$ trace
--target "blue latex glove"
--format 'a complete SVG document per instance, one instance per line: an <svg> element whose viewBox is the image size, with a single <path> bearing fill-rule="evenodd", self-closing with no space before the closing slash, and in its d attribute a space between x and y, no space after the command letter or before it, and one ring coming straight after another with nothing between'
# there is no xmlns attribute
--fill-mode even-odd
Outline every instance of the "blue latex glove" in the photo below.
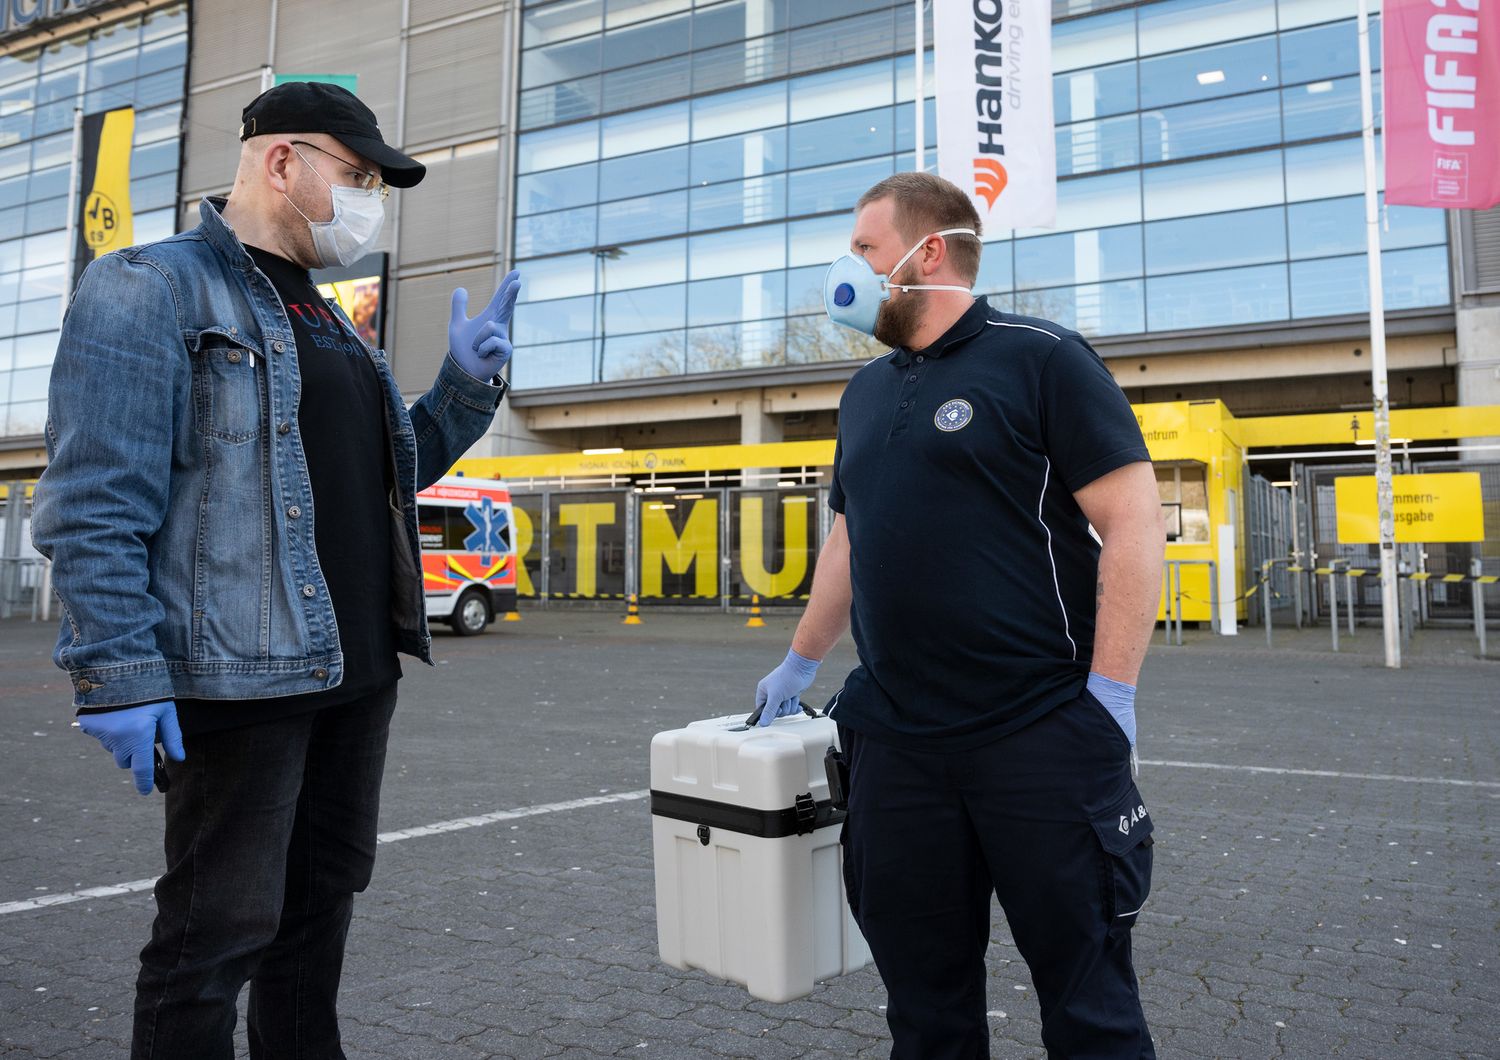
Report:
<svg viewBox="0 0 1500 1060"><path fill-rule="evenodd" d="M776 718L801 712L800 694L810 687L820 665L820 661L807 658L790 649L786 657L778 667L762 679L757 686L755 702L760 714L757 724L760 728L770 725Z"/></svg>
<svg viewBox="0 0 1500 1060"><path fill-rule="evenodd" d="M1136 729L1134 705L1136 693L1135 686L1122 683L1096 673L1090 673L1087 680L1087 690L1107 709L1126 736L1133 749L1136 743Z"/></svg>
<svg viewBox="0 0 1500 1060"><path fill-rule="evenodd" d="M468 293L465 288L454 289L448 333L450 355L469 374L480 381L487 382L504 368L512 356L513 348L509 338L511 322L520 288L520 273L513 270L504 279L486 307L471 319L467 316Z"/></svg>
<svg viewBox="0 0 1500 1060"><path fill-rule="evenodd" d="M173 701L168 700L114 711L79 715L77 720L82 731L98 739L113 756L119 768L131 768L138 793L144 796L150 794L153 786L155 757L154 746L159 738L168 757L175 761L185 761L183 741Z"/></svg>

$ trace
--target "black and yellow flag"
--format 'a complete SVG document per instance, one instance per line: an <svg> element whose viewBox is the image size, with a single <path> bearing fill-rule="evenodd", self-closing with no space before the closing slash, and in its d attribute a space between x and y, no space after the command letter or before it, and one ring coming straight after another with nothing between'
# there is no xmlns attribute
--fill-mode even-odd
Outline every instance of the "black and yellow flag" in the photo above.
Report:
<svg viewBox="0 0 1500 1060"><path fill-rule="evenodd" d="M76 228L73 285L74 289L86 265L97 257L133 245L133 216L130 200L130 161L135 119L134 108L126 107L84 117L82 124Z"/></svg>

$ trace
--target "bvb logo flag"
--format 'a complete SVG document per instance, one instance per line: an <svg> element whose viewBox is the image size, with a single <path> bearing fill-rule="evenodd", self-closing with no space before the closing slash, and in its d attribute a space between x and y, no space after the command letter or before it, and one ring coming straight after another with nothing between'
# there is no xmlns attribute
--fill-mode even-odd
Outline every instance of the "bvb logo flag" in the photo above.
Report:
<svg viewBox="0 0 1500 1060"><path fill-rule="evenodd" d="M1056 175L1050 35L1051 0L933 0L939 175L968 191L987 232L1019 228L1052 227L1056 212Z"/></svg>
<svg viewBox="0 0 1500 1060"><path fill-rule="evenodd" d="M83 117L76 226L73 285L75 289L83 270L89 262L108 253L133 245L133 215L130 202L130 161L135 119L134 109L129 107Z"/></svg>

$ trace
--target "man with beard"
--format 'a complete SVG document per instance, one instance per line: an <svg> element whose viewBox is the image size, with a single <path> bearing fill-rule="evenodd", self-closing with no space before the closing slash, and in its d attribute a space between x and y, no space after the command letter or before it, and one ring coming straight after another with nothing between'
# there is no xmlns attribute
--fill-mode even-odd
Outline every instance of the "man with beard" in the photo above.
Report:
<svg viewBox="0 0 1500 1060"><path fill-rule="evenodd" d="M465 290L455 290L447 351L432 389L408 410L382 351L368 347L336 303L321 297L308 270L357 262L379 239L387 187L413 188L425 167L383 142L374 114L349 92L328 84L288 83L269 90L244 108L240 164L229 199L204 199L195 230L98 259L86 269L64 325L51 378L47 468L36 490L33 537L50 559L65 615L55 661L70 674L81 730L97 738L148 795L158 740L169 761L154 768L165 797L166 872L156 884L157 915L137 980L132 1057L230 1060L238 994L248 980L250 1056L342 1058L336 1003L354 896L368 885L374 860L379 795L399 670L397 651L431 662L414 498L487 430L507 386L499 374L513 353L508 332L520 278L511 272L486 308L470 320Z"/></svg>
<svg viewBox="0 0 1500 1060"><path fill-rule="evenodd" d="M1130 930L1150 888L1152 823L1134 783L1134 687L1156 615L1164 540L1153 470L1132 410L1099 357L1079 334L1053 323L999 312L971 293L980 262L980 219L964 191L931 174L905 172L875 185L858 203L850 253L829 267L824 300L832 320L874 335L895 349L857 371L842 397L830 500L836 519L818 563L811 599L786 658L756 689L760 725L797 710L821 660L851 623L860 662L829 705L849 772L844 861L847 896L889 992L893 1058L928 1060L988 1057L985 966L992 894L998 897L1038 993L1046 1050L1054 1057L1154 1057L1130 955Z"/></svg>

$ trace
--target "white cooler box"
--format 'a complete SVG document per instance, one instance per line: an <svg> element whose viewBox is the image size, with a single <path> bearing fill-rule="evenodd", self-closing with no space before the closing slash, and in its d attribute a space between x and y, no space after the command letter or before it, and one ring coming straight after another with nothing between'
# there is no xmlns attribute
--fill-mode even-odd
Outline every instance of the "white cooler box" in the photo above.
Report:
<svg viewBox="0 0 1500 1060"><path fill-rule="evenodd" d="M651 747L651 795L659 951L667 965L698 970L745 985L754 997L780 1003L810 994L815 982L862 968L872 959L848 908L843 881L839 833L845 815L830 804L823 756L834 738L834 721L804 714L777 720L767 728L746 729L744 715L707 720L655 735Z"/></svg>

